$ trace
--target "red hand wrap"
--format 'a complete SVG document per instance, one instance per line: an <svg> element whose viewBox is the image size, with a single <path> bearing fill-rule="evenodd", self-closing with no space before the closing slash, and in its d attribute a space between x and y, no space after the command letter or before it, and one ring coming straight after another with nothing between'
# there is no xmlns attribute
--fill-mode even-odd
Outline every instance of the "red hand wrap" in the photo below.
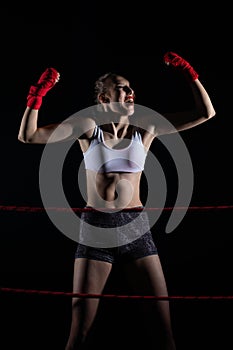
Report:
<svg viewBox="0 0 233 350"><path fill-rule="evenodd" d="M59 74L56 69L52 68L47 68L41 76L36 85L31 86L27 97L27 106L34 109L38 109L41 107L42 101L42 97L46 95L49 90L56 84L59 78Z"/></svg>
<svg viewBox="0 0 233 350"><path fill-rule="evenodd" d="M199 75L189 63L184 59L180 56L173 52L167 52L164 56L164 62L167 64L169 64L176 68L181 69L187 78L192 81L198 79Z"/></svg>

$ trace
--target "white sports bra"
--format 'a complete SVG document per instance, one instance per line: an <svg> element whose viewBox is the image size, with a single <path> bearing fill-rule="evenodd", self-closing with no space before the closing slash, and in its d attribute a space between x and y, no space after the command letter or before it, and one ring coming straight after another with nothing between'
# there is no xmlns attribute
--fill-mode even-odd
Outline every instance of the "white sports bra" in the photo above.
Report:
<svg viewBox="0 0 233 350"><path fill-rule="evenodd" d="M85 168L93 171L102 173L119 172L125 172L134 173L143 171L144 169L145 160L147 155L147 151L142 142L142 138L140 133L136 130L132 136L130 143L125 148L117 149L112 148L106 145L104 138L103 132L99 126L96 126L94 131L90 145L87 151L83 153L84 158Z"/></svg>

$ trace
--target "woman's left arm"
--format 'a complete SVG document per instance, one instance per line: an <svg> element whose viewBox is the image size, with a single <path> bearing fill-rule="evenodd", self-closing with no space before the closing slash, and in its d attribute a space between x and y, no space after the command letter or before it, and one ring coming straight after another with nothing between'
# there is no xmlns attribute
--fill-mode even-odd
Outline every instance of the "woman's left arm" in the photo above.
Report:
<svg viewBox="0 0 233 350"><path fill-rule="evenodd" d="M169 65L178 71L181 71L184 75L191 89L193 95L194 101L194 107L192 110L188 111L172 113L166 113L162 115L169 123L164 122L160 121L155 127L156 136L164 134L172 133L188 129L205 122L216 115L216 113L209 95L200 80L198 74L189 63L180 56L172 52L165 53L164 60L165 64ZM170 127L170 123L171 123L173 127Z"/></svg>

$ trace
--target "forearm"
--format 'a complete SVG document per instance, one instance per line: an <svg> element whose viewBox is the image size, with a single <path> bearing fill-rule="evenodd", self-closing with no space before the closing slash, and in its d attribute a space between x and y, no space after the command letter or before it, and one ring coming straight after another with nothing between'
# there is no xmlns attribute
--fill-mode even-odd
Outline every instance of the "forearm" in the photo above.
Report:
<svg viewBox="0 0 233 350"><path fill-rule="evenodd" d="M41 76L36 84L31 86L28 93L27 100L27 105L21 121L18 136L18 140L25 143L44 143L48 142L50 136L57 126L58 125L50 125L42 128L38 128L38 116L39 110L42 104L43 98L52 87L58 82L60 75L54 68L47 68Z"/></svg>
<svg viewBox="0 0 233 350"><path fill-rule="evenodd" d="M193 95L194 103L194 107L189 110L173 113L168 113L164 114L165 118L170 122L171 122L174 127L175 128L171 127L165 123L161 123L157 127L157 131L156 129L158 135L164 134L171 133L188 129L198 125L206 121L216 115L212 102L207 92L199 79L199 75L190 64L180 56L173 52L169 52L165 54L164 59L165 63L169 66L169 65L178 72L182 73L185 77L191 89Z"/></svg>
<svg viewBox="0 0 233 350"><path fill-rule="evenodd" d="M193 94L195 104L195 108L197 113L197 118L202 117L207 119L216 114L209 96L207 92L202 84L199 79L199 74L195 70L190 64L189 62L184 59L180 56L173 52L169 52L164 55L164 60L167 65L171 65L176 70L181 72L186 78L191 87Z"/></svg>
<svg viewBox="0 0 233 350"><path fill-rule="evenodd" d="M177 131L180 131L192 128L201 124L207 121L216 115L216 113L209 95L199 79L189 82L190 87L193 95L194 107L189 110L166 114L164 116L172 123L175 128L170 130L160 130L160 133L173 133Z"/></svg>
<svg viewBox="0 0 233 350"><path fill-rule="evenodd" d="M32 108L27 107L23 115L20 126L18 136L18 140L25 143L31 142L33 140L33 136L36 132L37 128L38 114L38 110L30 109Z"/></svg>
<svg viewBox="0 0 233 350"><path fill-rule="evenodd" d="M203 118L208 119L214 116L216 113L209 95L204 87L201 82L198 79L196 80L190 84L193 94L196 112L198 118Z"/></svg>

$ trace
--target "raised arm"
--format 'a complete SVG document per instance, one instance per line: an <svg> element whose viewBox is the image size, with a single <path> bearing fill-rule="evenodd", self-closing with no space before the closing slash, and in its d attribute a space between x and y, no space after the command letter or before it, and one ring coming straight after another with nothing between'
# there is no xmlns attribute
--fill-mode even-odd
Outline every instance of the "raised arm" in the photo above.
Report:
<svg viewBox="0 0 233 350"><path fill-rule="evenodd" d="M72 119L72 116L65 121L61 123L53 124L46 125L42 127L38 127L38 116L40 108L42 104L43 98L48 92L49 90L53 88L60 78L60 74L56 69L52 68L47 68L43 73L36 84L31 86L27 98L27 105L21 121L18 136L18 140L25 143L34 143L41 144L63 141L71 139L74 139L76 134L79 135L82 133L78 129L82 128L83 118L79 118L75 115ZM85 119L85 127L87 123L87 119ZM90 121L90 129L92 124Z"/></svg>
<svg viewBox="0 0 233 350"><path fill-rule="evenodd" d="M191 128L204 122L215 116L216 113L210 98L206 90L200 81L198 73L194 69L187 61L180 56L173 52L169 52L164 55L164 63L184 75L191 89L192 94L194 99L194 107L192 110L173 113L167 113L162 115L175 127L170 129L169 123L162 123L162 122L155 126L155 134L158 135L173 133L177 131L185 130Z"/></svg>
<svg viewBox="0 0 233 350"><path fill-rule="evenodd" d="M55 84L59 81L60 75L55 68L47 68L40 77L37 83L31 86L28 93L27 100L27 104L22 118L18 135L18 140L25 143L46 143L50 135L56 127L56 125L53 125L41 128L38 128L38 118L39 110L42 104L43 97L46 95L49 90L53 88Z"/></svg>

